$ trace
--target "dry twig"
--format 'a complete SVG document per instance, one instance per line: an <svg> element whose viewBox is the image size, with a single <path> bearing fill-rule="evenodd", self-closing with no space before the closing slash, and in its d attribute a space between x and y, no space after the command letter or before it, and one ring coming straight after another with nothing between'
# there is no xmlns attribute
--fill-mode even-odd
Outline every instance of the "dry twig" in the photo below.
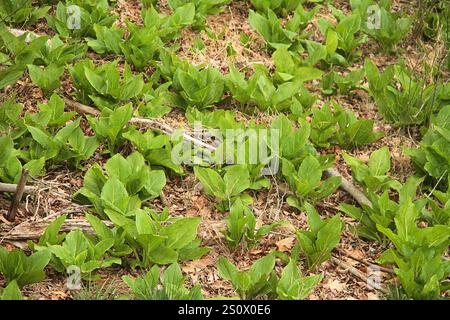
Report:
<svg viewBox="0 0 450 320"><path fill-rule="evenodd" d="M15 194L8 213L6 216L6 219L11 222L15 221L16 214L23 196L29 172L26 168L22 172L19 182L17 186Z"/></svg>
<svg viewBox="0 0 450 320"><path fill-rule="evenodd" d="M336 265L340 267L346 271L349 272L360 279L366 283L369 283L369 280L367 276L357 269L334 257L331 257L331 261ZM373 287L376 289L385 294L389 293L387 289L382 287Z"/></svg>

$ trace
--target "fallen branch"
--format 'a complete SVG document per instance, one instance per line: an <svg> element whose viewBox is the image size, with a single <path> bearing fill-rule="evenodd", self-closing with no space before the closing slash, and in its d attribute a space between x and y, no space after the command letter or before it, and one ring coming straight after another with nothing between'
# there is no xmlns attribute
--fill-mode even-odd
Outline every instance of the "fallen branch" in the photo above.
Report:
<svg viewBox="0 0 450 320"><path fill-rule="evenodd" d="M17 186L16 191L9 210L8 214L6 215L6 219L11 222L13 222L14 221L21 201L24 193L24 191L29 173L28 169L23 169L21 175L19 182Z"/></svg>
<svg viewBox="0 0 450 320"><path fill-rule="evenodd" d="M331 257L331 261L336 265L340 267L346 271L357 277L366 283L369 284L369 279L367 276L357 269L334 257ZM388 294L389 292L387 289L380 286L374 286L373 288L385 294Z"/></svg>
<svg viewBox="0 0 450 320"><path fill-rule="evenodd" d="M70 99L66 97L63 98L66 106L70 109L80 114L85 115L89 115L96 116L100 115L100 111L97 109L85 105Z"/></svg>
<svg viewBox="0 0 450 320"><path fill-rule="evenodd" d="M25 222L15 227L8 229L0 229L0 243L4 241L17 241L38 240L42 235L45 231L48 226L52 221L47 221L41 220L39 221L33 221ZM67 219L64 223L61 228L61 232L68 232L78 229L89 234L95 234L89 222L83 219ZM112 228L113 224L109 221L103 221L108 227Z"/></svg>
<svg viewBox="0 0 450 320"><path fill-rule="evenodd" d="M18 185L16 184L0 183L0 192L2 192L15 193ZM31 186L25 186L24 191L25 194L33 194L37 192L37 187Z"/></svg>
<svg viewBox="0 0 450 320"><path fill-rule="evenodd" d="M341 177L341 183L340 188L345 191L349 194L361 205L363 204L372 207L371 201L352 183L341 175L336 169L332 168L328 169L326 169L325 172L328 176L333 177L333 176L337 177Z"/></svg>
<svg viewBox="0 0 450 320"><path fill-rule="evenodd" d="M375 265L375 264L369 262L359 258L343 250L338 250L339 253L351 259L363 264L367 266ZM394 269L387 268L382 266L376 265L381 271L386 273L395 274L393 270Z"/></svg>

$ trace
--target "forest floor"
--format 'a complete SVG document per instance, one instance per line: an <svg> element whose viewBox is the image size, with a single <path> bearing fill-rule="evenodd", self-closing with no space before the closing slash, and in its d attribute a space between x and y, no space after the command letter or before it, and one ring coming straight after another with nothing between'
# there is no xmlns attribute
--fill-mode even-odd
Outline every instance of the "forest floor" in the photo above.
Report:
<svg viewBox="0 0 450 320"><path fill-rule="evenodd" d="M225 257L237 264L240 269L245 270L256 260L272 250L289 251L295 243L295 229L307 229L306 214L291 207L285 202L287 187L273 179L271 190L252 191L254 211L259 225L284 220L291 222L266 236L251 250L239 249L231 253L221 232L226 228L225 214L218 211L211 200L202 191L190 168L186 168L187 176L171 175L163 191L163 195L150 203L157 209L168 208L172 216L201 216L202 222L199 233L203 245L211 248L210 252L198 260L182 263L181 267L191 284L201 283L205 298L235 295L230 283L220 278L216 267L219 256ZM227 74L229 65L234 63L240 69L255 63L262 63L270 68L272 63L270 55L263 50L264 42L252 29L248 22L249 4L235 1L219 14L207 17L207 27L220 37L212 39L204 32L195 32L189 29L183 30L178 55L195 64L208 63ZM322 272L325 278L316 288L309 299L382 299L382 293L369 287L366 280L353 274L348 268L355 268L368 277L370 267L383 251L378 244L357 237L350 232L348 225L354 223L352 219L342 216L347 223L341 242L333 255L347 267L339 266L331 261L325 262L317 272ZM49 220L58 215L69 214L71 219L83 219L83 213L90 208L73 203L72 194L81 187L83 182L83 172L59 169L31 182L40 189L36 196L27 196L20 207L18 219L13 225L1 218L0 227L11 231L30 228L38 221ZM419 128L404 131L383 122L373 102L364 90L355 90L348 96L332 96L340 105L353 111L358 117L376 120L376 130L385 132L385 137L374 143L351 150L350 154L366 161L371 153L383 146L389 146L392 158L392 175L403 182L412 172L412 164L401 148L416 146L420 140ZM128 289L120 279L124 274L137 275L138 271L115 267L100 271L101 280L91 288L85 288L83 293L70 291L66 287L66 277L49 270L45 281L24 287L24 295L34 299L71 299L85 295L93 299L99 287L103 286L105 295L115 296L126 293ZM383 54L377 44L371 40L361 46L364 55L351 67L357 69L363 67L365 57L370 57L381 68L404 59L408 66L418 66L427 61L431 64L436 48L430 43L424 43L411 36L401 43L396 56ZM6 100L15 92L19 101L25 105L24 110L37 111L37 104L47 102L40 89L33 84L28 76L24 76L16 85L0 92L0 102ZM330 197L316 206L323 218L337 214L339 203L354 203L353 199L343 191L339 190ZM141 23L139 0L118 0L114 13L120 16L119 23L124 23L125 18ZM336 155L336 167L343 176L351 179L350 170L341 157L343 151L338 146L322 151ZM183 113L175 109L160 120L175 127L188 126ZM268 122L274 115L261 113L253 115L239 114L244 121L254 119L258 122ZM317 94L319 107L331 99L321 94L318 82L313 82L308 89ZM411 11L409 1L394 1L396 10ZM0 213L6 212L9 207L10 199L0 194ZM52 31L42 22L33 32L52 35ZM382 276L383 284L392 283L393 273L383 269ZM104 163L106 159L99 152L88 162L87 167L96 162ZM325 7L315 16L333 20L333 15ZM348 1L335 1L335 6L345 12L349 11ZM72 92L70 78L66 75L63 86L67 95ZM239 39L242 32L251 37L250 45L244 46ZM231 44L237 53L229 57L226 48ZM22 245L13 241L5 242L1 245L11 246ZM197 49L195 44L200 38L205 47ZM106 59L91 53L90 57L97 61ZM161 10L169 10L163 1L159 1ZM320 34L314 21L315 36L320 40Z"/></svg>

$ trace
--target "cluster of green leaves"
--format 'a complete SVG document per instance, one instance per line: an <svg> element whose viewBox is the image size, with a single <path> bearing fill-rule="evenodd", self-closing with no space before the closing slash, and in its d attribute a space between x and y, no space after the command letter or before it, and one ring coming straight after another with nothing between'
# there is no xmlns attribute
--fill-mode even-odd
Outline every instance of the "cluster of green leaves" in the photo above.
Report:
<svg viewBox="0 0 450 320"><path fill-rule="evenodd" d="M195 126L196 123L201 123L202 127L210 129L219 129L221 134L226 133L226 129L244 129L245 125L236 121L236 110L225 110L221 109L198 111L200 110L191 108L187 110L185 114L188 121L191 126ZM253 126L253 121L250 121L249 127Z"/></svg>
<svg viewBox="0 0 450 320"><path fill-rule="evenodd" d="M423 218L431 225L450 225L450 187L448 187L445 193L436 189L432 193L433 197L429 197L427 203L429 208L423 208L421 212Z"/></svg>
<svg viewBox="0 0 450 320"><path fill-rule="evenodd" d="M17 37L10 33L4 25L0 25L0 90L12 84L22 77L23 74L27 67L27 64L33 63L36 59L40 48L45 45L45 38L36 38L27 44L27 34Z"/></svg>
<svg viewBox="0 0 450 320"><path fill-rule="evenodd" d="M170 112L173 106L177 104L173 101L177 99L177 95L174 93L169 91L169 87L171 86L171 82L166 82L166 83L159 85L156 89L148 87L144 90L142 102L139 105L137 110L139 114L144 117L151 118L159 118Z"/></svg>
<svg viewBox="0 0 450 320"><path fill-rule="evenodd" d="M20 116L23 106L15 103L13 98L4 104L0 113L0 130L2 134L0 141L1 148L0 155L0 176L3 181L17 182L23 168L30 170L30 176L35 176L41 173L46 162L55 165L66 162L72 167L78 167L81 161L89 159L93 155L99 144L95 137L86 137L80 126L80 117L72 122L68 122L74 117L74 113L64 112L64 101L54 93L47 104L38 104L39 113L26 112L24 117Z"/></svg>
<svg viewBox="0 0 450 320"><path fill-rule="evenodd" d="M180 93L185 105L180 107L194 107L200 109L212 107L213 105L221 100L224 92L224 81L223 76L217 69L210 67L197 67L188 63L187 68L178 67L173 77L173 87Z"/></svg>
<svg viewBox="0 0 450 320"><path fill-rule="evenodd" d="M420 26L420 30L425 38L431 40L436 41L441 34L446 42L447 48L449 48L450 42L450 30L447 26L447 21L450 16L450 7L446 1L441 1L429 0L424 2L423 6L423 10L417 11L415 19L421 19L422 23Z"/></svg>
<svg viewBox="0 0 450 320"><path fill-rule="evenodd" d="M48 25L63 38L71 38L80 39L86 37L95 35L94 27L96 26L111 27L116 20L117 16L112 15L108 0L91 1L77 0L70 0L57 3L55 14L53 15L47 15L46 18Z"/></svg>
<svg viewBox="0 0 450 320"><path fill-rule="evenodd" d="M40 19L44 17L50 8L49 6L37 7L34 5L32 0L3 0L0 4L0 21L9 25L15 25L34 24Z"/></svg>
<svg viewBox="0 0 450 320"><path fill-rule="evenodd" d="M249 271L239 271L231 262L221 256L218 263L219 275L223 278L231 282L234 288L242 300L251 300L256 298L259 296L266 296L273 297L276 291L277 277L274 270L275 264L275 255L272 253L261 258L254 262Z"/></svg>
<svg viewBox="0 0 450 320"><path fill-rule="evenodd" d="M310 11L305 10L301 4L296 9L292 18L283 27L282 20L278 18L275 12L268 8L262 15L250 9L249 18L249 22L253 29L257 31L264 39L270 48L275 49L281 48L290 49L294 51L301 50L299 47L299 40L307 37L309 34L304 32L304 31L321 6L316 6Z"/></svg>
<svg viewBox="0 0 450 320"><path fill-rule="evenodd" d="M116 214L125 215L134 215L133 212L141 207L142 202L157 197L160 193L166 182L165 173L160 170L153 170L147 165L143 156L139 152L135 152L126 158L119 154L117 154L108 160L105 165L106 176L99 164L94 164L85 175L83 187L74 195L75 199L84 202L92 203L99 214L104 217Z"/></svg>
<svg viewBox="0 0 450 320"><path fill-rule="evenodd" d="M141 27L127 20L126 21L127 32L122 28L115 26L94 25L95 38L88 38L88 44L96 53L103 54L109 53L117 55L123 54L128 62L140 70L149 65L157 58L160 50L164 44L177 38L181 29L193 23L195 14L195 6L191 2L176 8L173 14L168 16L159 13L152 7L142 12L144 25Z"/></svg>
<svg viewBox="0 0 450 320"><path fill-rule="evenodd" d="M46 229L44 233L36 244L30 241L28 244L30 248L38 252L51 253L51 257L50 264L59 272L63 273L77 271L74 267L79 268L80 275L83 280L92 280L97 278L95 270L109 267L115 264L120 265L123 261L119 258L127 255L132 252L131 248L123 244L124 237L115 230L110 230L101 220L94 216L87 214L86 217L97 234L96 238L90 235L85 234L79 229L73 230L69 234L61 233L61 228L67 218L67 215L60 216L53 221Z"/></svg>
<svg viewBox="0 0 450 320"><path fill-rule="evenodd" d="M352 169L352 177L368 192L375 192L388 190L392 188L398 190L401 186L401 184L387 175L391 168L391 156L389 147L385 146L380 149L373 152L370 156L367 165L361 160L355 157L353 157L347 154L342 154L345 161Z"/></svg>
<svg viewBox="0 0 450 320"><path fill-rule="evenodd" d="M247 248L251 248L263 237L269 233L274 229L286 223L283 221L278 221L268 225L264 225L257 229L256 228L256 219L254 213L249 207L244 205L240 199L237 199L230 208L230 212L226 222L228 227L225 233L225 238L227 241L229 246L233 251L244 240Z"/></svg>
<svg viewBox="0 0 450 320"><path fill-rule="evenodd" d="M204 148L186 148L182 157L194 164L199 164L203 166L214 164L220 166L225 164L236 163L240 164L248 173L251 189L256 190L263 188L269 188L271 184L267 176L277 162L278 152L277 153L280 137L274 133L273 137L264 125L256 124L253 120L246 124L236 121L236 115L235 111L229 110L219 110L202 112L196 109L187 109L186 116L190 124L196 126L196 130L200 131L199 124L205 129L204 140L212 141L212 139L218 148L214 151ZM267 150L267 152L257 152L262 149ZM271 145L277 143L273 150ZM185 158L190 155L190 159ZM197 156L200 154L201 158Z"/></svg>
<svg viewBox="0 0 450 320"><path fill-rule="evenodd" d="M185 280L178 264L171 264L160 276L161 272L157 266L153 266L146 274L133 279L129 276L123 276L122 278L131 290L133 297L138 300L203 300L203 296L199 285L195 285L192 289L188 289L184 286Z"/></svg>
<svg viewBox="0 0 450 320"><path fill-rule="evenodd" d="M117 148L124 140L122 136L124 132L125 128L132 116L133 112L133 108L131 102L129 104L119 107L114 110L107 108L103 109L99 117L87 116L87 119L92 129L95 133L98 138L107 142L109 152L114 153Z"/></svg>
<svg viewBox="0 0 450 320"><path fill-rule="evenodd" d="M242 106L255 106L261 110L266 111L270 110L282 112L290 109L300 114L304 108L308 108L313 104L315 100L304 86L304 82L320 78L323 73L319 70L307 67L297 67L293 61L290 54L286 50L280 49L276 61L277 71L272 78L266 67L259 65L254 66L255 71L247 80L244 73L237 71L235 67L231 66L229 74L225 76L227 88L231 92L233 99L237 100Z"/></svg>
<svg viewBox="0 0 450 320"><path fill-rule="evenodd" d="M444 106L436 116L432 116L430 120L430 127L423 137L419 148L415 149L409 149L405 150L408 155L410 155L415 166L421 175L431 177L434 182L439 182L440 185L444 185L449 182L447 178L450 172L450 158L447 151L450 146L450 106Z"/></svg>
<svg viewBox="0 0 450 320"><path fill-rule="evenodd" d="M213 169L198 167L194 167L194 173L201 183L203 187L204 192L218 199L219 201L218 208L224 211L231 207L231 204L237 199L241 199L245 204L251 202L252 198L248 195L242 193L248 189L260 189L261 185L258 183L251 183L250 174L246 165L232 165L224 168L221 173L220 173Z"/></svg>
<svg viewBox="0 0 450 320"><path fill-rule="evenodd" d="M298 58L296 54L284 48L279 48L272 54L272 58L274 63L275 69L273 73L273 82L277 84L282 84L286 82L299 81L306 82L318 79L320 79L324 73L321 69L314 68ZM300 89L299 95L302 96L306 94ZM304 97L299 97L299 100L303 103L305 99ZM305 108L309 105L303 105Z"/></svg>
<svg viewBox="0 0 450 320"><path fill-rule="evenodd" d="M308 224L310 228L310 231L300 230L297 233L297 237L300 248L305 256L309 270L314 270L320 266L325 261L330 259L332 250L339 244L341 234L343 230L343 223L338 214L330 218L323 221L312 204L305 203L304 206L308 216Z"/></svg>
<svg viewBox="0 0 450 320"><path fill-rule="evenodd" d="M231 262L220 256L218 265L219 271L219 275L232 283L233 287L236 291L241 299L251 300L261 297L278 298L284 300L299 300L307 298L311 293L316 285L322 280L323 275L316 275L304 277L302 276L298 267L296 259L291 259L287 265L283 270L279 279L276 274L274 269L275 265L275 254L271 253L254 262L249 271L239 271Z"/></svg>
<svg viewBox="0 0 450 320"><path fill-rule="evenodd" d="M272 10L278 14L281 14L282 16L286 16L297 8L303 4L304 0L250 0L253 7L259 12L266 13L268 9Z"/></svg>
<svg viewBox="0 0 450 320"><path fill-rule="evenodd" d="M337 48L336 53L344 57L347 62L351 63L358 59L361 55L361 51L357 50L358 46L367 41L367 36L357 36L361 29L362 20L360 14L351 14L351 15L343 17L335 27L327 20L323 19L318 19L318 25L321 32L327 39L327 42Z"/></svg>
<svg viewBox="0 0 450 320"><path fill-rule="evenodd" d="M387 228L395 229L394 221L400 206L409 199L415 200L418 188L423 180L412 176L402 185L402 184L386 175L390 167L390 159L388 151L384 148L373 153L370 158L368 166L356 159L345 155L345 159L352 167L352 174L359 183L368 190L367 194L370 204L361 204L361 208L347 204L341 204L339 209L358 222L357 227L352 227L355 233L359 236L385 244L387 239L380 234L377 229L377 225ZM418 210L422 210L426 204L426 199L418 198L415 203ZM396 191L398 195L398 202L391 199L390 195L392 190ZM377 192L382 192L380 196Z"/></svg>
<svg viewBox="0 0 450 320"><path fill-rule="evenodd" d="M362 24L364 32L379 42L381 48L386 52L391 52L395 47L406 35L410 31L412 22L412 17L399 13L394 13L391 8L392 4L392 0L384 0L376 2L373 0L352 0L351 3L353 11L360 15L365 23Z"/></svg>
<svg viewBox="0 0 450 320"><path fill-rule="evenodd" d="M35 176L39 175L43 168L45 163L45 159L44 158L28 162L24 166L22 163L18 157L17 157L20 152L14 148L14 143L12 139L8 136L2 136L0 139L0 180L5 182L14 183L18 183L23 169L28 169L30 176Z"/></svg>
<svg viewBox="0 0 450 320"><path fill-rule="evenodd" d="M364 77L365 72L362 68L350 72L344 76L332 71L323 76L322 81L322 93L326 95L333 95L337 93L344 95L349 94L352 90L359 89L364 89L360 85Z"/></svg>
<svg viewBox="0 0 450 320"><path fill-rule="evenodd" d="M144 88L143 74L134 75L126 62L122 76L118 69L118 61L109 62L97 67L94 64L90 58L77 63L69 70L75 87L77 88L77 96L81 102L88 104L92 102L100 109L108 108L114 109L121 104L135 98L140 97Z"/></svg>
<svg viewBox="0 0 450 320"><path fill-rule="evenodd" d="M20 154L26 161L35 160L43 158L47 161L51 159L51 162L56 164L68 161L74 166L78 166L80 161L90 159L99 145L97 137L86 137L80 126L81 118L78 118L72 122L68 121L75 116L73 112L68 113L64 112L64 101L56 94L51 97L48 104L44 105L39 105L40 112L34 115L28 114L25 118L26 127L32 138L28 142L29 149Z"/></svg>
<svg viewBox="0 0 450 320"><path fill-rule="evenodd" d="M38 60L38 64L46 66L56 65L57 67L61 67L72 63L72 61L77 60L82 58L86 52L87 48L86 44L74 43L63 41L59 36L55 36L48 39L44 46L39 48Z"/></svg>
<svg viewBox="0 0 450 320"><path fill-rule="evenodd" d="M46 67L41 67L34 65L29 64L28 67L28 72L31 79L36 85L42 89L45 95L49 95L51 93L60 86L60 79L64 72L64 67L59 67L54 64L52 64Z"/></svg>
<svg viewBox="0 0 450 320"><path fill-rule="evenodd" d="M351 111L347 111L332 101L333 111L329 103L320 108L316 108L312 110L311 131L310 139L313 144L320 147L326 147L332 144L337 144L346 149L350 149L371 143L383 137L383 132L374 132L374 121L367 119L358 119Z"/></svg>
<svg viewBox="0 0 450 320"><path fill-rule="evenodd" d="M133 64L137 69L142 70L145 66L149 65L156 55L157 51L162 45L162 40L155 34L155 27L152 31L147 28L139 28L134 24L127 21L127 27L130 33L123 43L120 43L120 48L125 57L128 62Z"/></svg>
<svg viewBox="0 0 450 320"><path fill-rule="evenodd" d="M116 257L109 257L106 253L114 244L114 239L107 239L96 242L78 229L72 231L67 234L61 244L56 244L44 246L36 246L37 252L51 252L54 258L51 263L54 269L59 272L64 273L69 270L68 268L75 266L79 268L82 279L95 279L95 272L97 269L110 267L114 264L119 265L122 263L121 259Z"/></svg>
<svg viewBox="0 0 450 320"><path fill-rule="evenodd" d="M158 35L165 44L170 40L176 40L179 36L180 30L194 23L196 15L196 8L195 4L191 2L186 2L188 3L176 7L171 15L166 15L159 13L152 7L142 12L145 27L158 32Z"/></svg>
<svg viewBox="0 0 450 320"><path fill-rule="evenodd" d="M276 291L279 299L284 300L302 300L307 298L312 292L317 285L321 282L323 278L323 274L306 276L302 275L298 267L295 259L291 259L287 266L283 270L280 278L277 285Z"/></svg>
<svg viewBox="0 0 450 320"><path fill-rule="evenodd" d="M409 198L409 201L405 201L399 208L395 220L396 232L377 224L378 230L391 240L395 247L385 251L378 261L382 263L396 264L396 268L394 270L398 277L405 295L411 299L428 299L432 300L441 299L441 294L449 289L449 284L447 279L450 274L450 261L443 256L448 253L450 228L449 226L439 225L423 228L417 227L417 221L419 217L419 211Z"/></svg>
<svg viewBox="0 0 450 320"><path fill-rule="evenodd" d="M141 133L135 126L130 126L127 131L128 132L123 133L123 137L130 141L133 145L145 158L151 165L167 168L178 174L183 174L183 168L173 155L175 151L173 145L179 142L176 138L172 138L165 134L157 134L149 130L143 133Z"/></svg>
<svg viewBox="0 0 450 320"><path fill-rule="evenodd" d="M436 93L439 89L437 84L433 84L427 85L425 81L414 75L411 70L401 65L393 65L388 67L381 74L374 62L368 59L365 62L365 68L369 84L369 91L376 104L381 115L389 122L403 126L417 124L421 124L427 121L438 105L438 101L436 98Z"/></svg>
<svg viewBox="0 0 450 320"><path fill-rule="evenodd" d="M110 243L112 240L113 244L108 250L108 253L113 257L120 257L118 258L126 257L133 252L133 248L127 242L126 236L127 235L124 229L115 227L110 228L106 223L96 216L90 214L86 214L86 218L89 222L96 235L96 241L102 241L106 240ZM62 223L55 220L55 223ZM52 235L47 238L52 239Z"/></svg>
<svg viewBox="0 0 450 320"><path fill-rule="evenodd" d="M338 65L348 67L349 63L341 54L337 53L338 44L337 33L332 31L326 33L325 42L323 45L322 43L307 39L301 40L302 45L306 50L308 54L307 58L301 61L302 64L311 67L318 65L323 69L327 68L334 65Z"/></svg>
<svg viewBox="0 0 450 320"><path fill-rule="evenodd" d="M208 248L200 247L201 240L197 238L197 230L201 220L199 217L191 218L169 218L168 209L159 214L152 210L136 209L129 217L116 213L112 211L108 211L108 216L117 228L125 230L126 236L126 243L133 249L135 259L131 261L131 266L136 267L147 268L155 264L172 264L181 261L193 260L198 259L208 252Z"/></svg>
<svg viewBox="0 0 450 320"><path fill-rule="evenodd" d="M51 256L48 252L38 252L28 256L20 249L15 249L10 252L0 245L0 272L4 277L6 281L6 284L15 283L18 287L22 287L25 285L42 281L45 277L45 268L49 263Z"/></svg>
<svg viewBox="0 0 450 320"><path fill-rule="evenodd" d="M200 218L169 218L168 209L159 214L150 209L137 209L126 216L114 210L107 210L107 216L112 222L106 222L93 215L87 214L87 219L95 232L95 236L85 234L80 230L75 230L67 234L60 234L60 229L66 218L65 216L61 216L51 223L37 244L29 243L30 247L39 252L49 252L53 253L51 264L58 272L65 272L69 266L77 266L80 270L82 279L95 279L95 270L109 267L115 264L129 263L133 267L147 268L155 264L171 264L180 261L197 259L207 253L209 249L200 247L200 241L197 237L197 229L200 223Z"/></svg>
<svg viewBox="0 0 450 320"><path fill-rule="evenodd" d="M290 188L294 192L294 196L290 196L286 199L288 204L300 210L301 210L306 200L314 202L330 196L341 184L341 177L331 177L323 181L322 180L323 173L326 167L314 155L309 155L303 159L297 170L295 165L290 161L286 159L283 159L282 164L282 173Z"/></svg>
<svg viewBox="0 0 450 320"><path fill-rule="evenodd" d="M41 87L47 95L60 86L60 78L64 70L64 66L77 58L83 56L86 51L86 46L81 44L65 44L56 36L50 39L46 36L40 37L31 36L27 33L17 37L10 33L4 25L0 25L0 88L3 88L14 83L23 76L23 74L27 68L33 82L40 87Z"/></svg>
<svg viewBox="0 0 450 320"><path fill-rule="evenodd" d="M206 17L211 14L215 14L219 13L223 11L223 6L230 3L232 0L169 0L168 3L170 7L174 10L191 3L195 6L195 17L192 26L197 29L201 29L205 28Z"/></svg>
<svg viewBox="0 0 450 320"><path fill-rule="evenodd" d="M300 128L295 128L295 123L291 121L284 115L280 115L274 119L271 124L271 130L278 130L279 140L279 150L278 157L297 163L307 156L316 154L315 150L308 142L311 129L309 124L305 121L301 121Z"/></svg>

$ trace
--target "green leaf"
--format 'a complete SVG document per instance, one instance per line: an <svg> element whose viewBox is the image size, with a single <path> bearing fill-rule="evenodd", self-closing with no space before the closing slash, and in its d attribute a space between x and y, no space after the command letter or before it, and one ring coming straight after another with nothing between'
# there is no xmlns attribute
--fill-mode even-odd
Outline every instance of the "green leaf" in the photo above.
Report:
<svg viewBox="0 0 450 320"><path fill-rule="evenodd" d="M153 197L155 197L159 195L166 184L166 177L164 171L160 170L155 170L150 172L147 178L147 180L144 186L147 192Z"/></svg>
<svg viewBox="0 0 450 320"><path fill-rule="evenodd" d="M198 217L194 218L185 218L177 221L169 225L162 230L161 234L167 237L166 246L173 249L180 249L186 246L191 242L197 237L197 229L201 221L202 220Z"/></svg>
<svg viewBox="0 0 450 320"><path fill-rule="evenodd" d="M385 146L380 149L373 152L370 157L368 164L370 171L371 175L376 176L384 175L390 170L391 166L391 160L389 148Z"/></svg>
<svg viewBox="0 0 450 320"><path fill-rule="evenodd" d="M129 196L127 192L125 187L119 179L115 177L110 177L106 182L102 190L101 194L101 198L105 205L121 212L126 212L129 200Z"/></svg>
<svg viewBox="0 0 450 320"><path fill-rule="evenodd" d="M226 199L226 188L225 183L221 176L214 170L208 168L194 167L194 171L195 175L203 185L204 190L207 194L215 196L221 199Z"/></svg>
<svg viewBox="0 0 450 320"><path fill-rule="evenodd" d="M230 281L234 282L237 276L238 272L237 268L230 262L226 259L220 255L218 263L218 267L219 275L223 278Z"/></svg>
<svg viewBox="0 0 450 320"><path fill-rule="evenodd" d="M0 300L21 300L23 299L20 288L15 280L13 280L5 288L0 296Z"/></svg>
<svg viewBox="0 0 450 320"><path fill-rule="evenodd" d="M28 69L30 76L31 80L43 90L47 94L51 93L53 90L57 89L60 85L60 78L64 72L64 67L60 67L54 64L52 64L44 68L41 68L37 66L33 65L28 65Z"/></svg>
<svg viewBox="0 0 450 320"><path fill-rule="evenodd" d="M226 168L226 172L223 179L225 186L226 196L231 197L238 195L250 187L250 179L248 169L244 166L237 165Z"/></svg>
<svg viewBox="0 0 450 320"><path fill-rule="evenodd" d="M65 221L67 217L67 215L63 215L58 217L51 223L49 225L44 232L44 233L40 238L38 243L40 247L41 246L55 245L60 244L63 240L65 236L64 234L59 236L60 230Z"/></svg>

